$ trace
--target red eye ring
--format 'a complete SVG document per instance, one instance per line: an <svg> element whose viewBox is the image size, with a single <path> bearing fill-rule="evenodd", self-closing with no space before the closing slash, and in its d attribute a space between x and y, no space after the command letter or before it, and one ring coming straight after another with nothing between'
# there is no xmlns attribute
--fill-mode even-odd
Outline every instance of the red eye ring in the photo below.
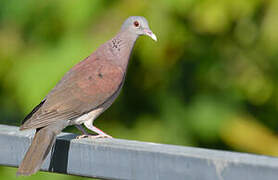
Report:
<svg viewBox="0 0 278 180"><path fill-rule="evenodd" d="M139 22L138 21L134 21L134 23L133 23L135 27L138 27L139 26Z"/></svg>

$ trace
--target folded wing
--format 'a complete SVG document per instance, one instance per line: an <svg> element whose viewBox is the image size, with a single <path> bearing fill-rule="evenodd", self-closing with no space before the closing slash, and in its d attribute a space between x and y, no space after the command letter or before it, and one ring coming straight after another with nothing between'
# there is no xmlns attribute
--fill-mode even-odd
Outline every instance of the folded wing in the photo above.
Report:
<svg viewBox="0 0 278 180"><path fill-rule="evenodd" d="M45 98L43 102L38 105L25 119L20 129L33 129L43 127L61 120L71 120L79 117L103 104L119 90L124 79L124 73L120 67L105 59L101 59L92 55L72 68Z"/></svg>

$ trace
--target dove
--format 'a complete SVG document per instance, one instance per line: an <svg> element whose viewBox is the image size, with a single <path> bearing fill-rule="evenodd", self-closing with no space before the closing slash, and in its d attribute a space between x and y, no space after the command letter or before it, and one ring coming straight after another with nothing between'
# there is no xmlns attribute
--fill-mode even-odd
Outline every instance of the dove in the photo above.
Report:
<svg viewBox="0 0 278 180"><path fill-rule="evenodd" d="M71 68L58 83L46 96L25 118L19 130L36 129L35 135L29 148L18 168L17 176L23 175L26 176L36 173L40 168L55 142L57 136L66 126L74 125L84 133L81 137L112 137L93 125L94 120L110 106L118 96L123 86L130 57L132 51L135 43L138 37L144 35L148 36L157 41L156 35L150 29L147 20L141 16L131 16L125 20L119 32L110 40L101 45L88 57ZM83 123L86 128L98 134L94 136L90 135L81 127Z"/></svg>

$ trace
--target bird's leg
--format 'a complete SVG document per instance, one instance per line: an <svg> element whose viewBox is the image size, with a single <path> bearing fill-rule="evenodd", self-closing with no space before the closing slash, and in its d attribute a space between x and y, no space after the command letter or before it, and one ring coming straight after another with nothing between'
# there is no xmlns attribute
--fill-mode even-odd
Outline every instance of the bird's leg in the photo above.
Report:
<svg viewBox="0 0 278 180"><path fill-rule="evenodd" d="M113 137L105 133L101 130L94 126L93 125L93 121L91 120L92 121L88 121L84 122L84 125L89 129L94 132L98 134L98 135L94 136L90 136L88 137L95 138L111 138Z"/></svg>
<svg viewBox="0 0 278 180"><path fill-rule="evenodd" d="M90 136L88 137L97 138L111 138L113 137L109 135L103 132L103 131L92 125L92 127L88 128L89 127L85 126L92 131L96 132L98 135L94 136Z"/></svg>
<svg viewBox="0 0 278 180"><path fill-rule="evenodd" d="M77 136L76 138L78 139L85 138L90 136L92 135L87 132L86 131L82 126L83 125L75 125L76 128L82 132L82 135Z"/></svg>
<svg viewBox="0 0 278 180"><path fill-rule="evenodd" d="M86 131L82 126L83 125L75 125L76 128L82 132L82 134L87 135L91 135L87 132Z"/></svg>
<svg viewBox="0 0 278 180"><path fill-rule="evenodd" d="M89 137L87 138L111 138L113 137L105 133L101 130L94 126L93 125L93 121L91 120L88 121L85 121L84 124L88 129L98 134L99 135L92 135L86 132L81 125L76 125L76 127L84 134L82 135L77 137L77 139L85 138Z"/></svg>

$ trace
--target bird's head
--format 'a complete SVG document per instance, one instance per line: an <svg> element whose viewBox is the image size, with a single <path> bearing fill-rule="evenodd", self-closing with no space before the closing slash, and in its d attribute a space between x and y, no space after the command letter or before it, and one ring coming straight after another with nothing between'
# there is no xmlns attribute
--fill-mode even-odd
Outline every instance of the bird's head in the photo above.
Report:
<svg viewBox="0 0 278 180"><path fill-rule="evenodd" d="M139 36L144 35L146 35L150 37L155 41L157 41L157 38L155 34L151 31L149 27L148 22L144 17L140 16L132 16L128 18L127 18L123 24L121 30L124 31L128 30L129 31L132 33L134 33Z"/></svg>

